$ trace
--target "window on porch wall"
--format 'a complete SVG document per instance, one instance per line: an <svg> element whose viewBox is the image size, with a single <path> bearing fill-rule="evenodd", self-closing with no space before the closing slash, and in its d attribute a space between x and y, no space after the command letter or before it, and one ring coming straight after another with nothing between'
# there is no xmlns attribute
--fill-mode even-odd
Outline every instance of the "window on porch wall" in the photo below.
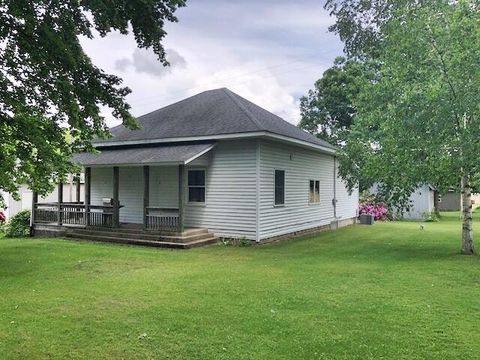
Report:
<svg viewBox="0 0 480 360"><path fill-rule="evenodd" d="M188 201L196 203L205 203L205 170L200 170L188 170Z"/></svg>

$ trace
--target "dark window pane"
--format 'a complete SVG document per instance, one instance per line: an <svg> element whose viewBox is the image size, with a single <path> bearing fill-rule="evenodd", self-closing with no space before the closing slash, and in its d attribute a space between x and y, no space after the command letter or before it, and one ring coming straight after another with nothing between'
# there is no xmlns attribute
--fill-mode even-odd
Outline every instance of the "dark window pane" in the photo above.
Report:
<svg viewBox="0 0 480 360"><path fill-rule="evenodd" d="M279 205L284 204L284 188L282 187L277 187L279 188L275 188L275 205Z"/></svg>
<svg viewBox="0 0 480 360"><path fill-rule="evenodd" d="M205 188L203 187L190 187L189 190L189 202L205 202Z"/></svg>
<svg viewBox="0 0 480 360"><path fill-rule="evenodd" d="M285 181L285 171L283 170L275 170L275 177L274 181L275 181L274 187L275 191L275 205L283 205L284 203Z"/></svg>
<svg viewBox="0 0 480 360"><path fill-rule="evenodd" d="M314 202L315 200L315 181L311 180L309 182L309 202Z"/></svg>
<svg viewBox="0 0 480 360"><path fill-rule="evenodd" d="M205 171L203 170L189 170L188 173L188 185L191 186L204 186L205 184Z"/></svg>
<svg viewBox="0 0 480 360"><path fill-rule="evenodd" d="M283 170L275 170L275 187L284 186L285 182L285 171Z"/></svg>

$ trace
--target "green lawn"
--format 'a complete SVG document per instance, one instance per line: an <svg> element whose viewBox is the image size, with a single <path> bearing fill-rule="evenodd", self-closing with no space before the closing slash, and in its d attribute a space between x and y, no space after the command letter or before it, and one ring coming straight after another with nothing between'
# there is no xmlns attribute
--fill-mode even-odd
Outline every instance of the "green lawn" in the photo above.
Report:
<svg viewBox="0 0 480 360"><path fill-rule="evenodd" d="M440 223L425 223L422 231L418 222L377 223L373 226L354 226L308 238L257 247L232 247L216 246L186 251L175 251L61 240L0 239L0 357L22 359L48 358L127 359L331 359L466 359L480 357L480 257L459 255L460 225L457 214L447 214Z"/></svg>

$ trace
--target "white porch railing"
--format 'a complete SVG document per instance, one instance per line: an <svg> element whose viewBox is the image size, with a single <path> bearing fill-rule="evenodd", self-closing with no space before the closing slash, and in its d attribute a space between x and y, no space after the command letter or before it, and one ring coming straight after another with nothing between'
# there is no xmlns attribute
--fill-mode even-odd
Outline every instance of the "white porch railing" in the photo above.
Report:
<svg viewBox="0 0 480 360"><path fill-rule="evenodd" d="M158 230L177 231L179 228L179 222L178 209L170 208L150 207L146 207L145 216L145 226L146 230Z"/></svg>

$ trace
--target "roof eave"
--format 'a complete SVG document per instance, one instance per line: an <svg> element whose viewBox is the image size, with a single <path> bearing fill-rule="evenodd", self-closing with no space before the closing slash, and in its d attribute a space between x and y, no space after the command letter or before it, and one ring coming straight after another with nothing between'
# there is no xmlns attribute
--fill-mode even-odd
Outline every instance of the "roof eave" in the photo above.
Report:
<svg viewBox="0 0 480 360"><path fill-rule="evenodd" d="M117 146L138 145L185 142L215 140L227 140L242 139L262 137L278 140L285 142L296 144L296 145L316 150L320 152L332 155L336 154L336 148L332 148L283 135L273 133L266 131L257 131L253 132L248 132L228 134L210 135L201 136L183 137L170 138L148 139L129 140L119 141L112 141L92 144L97 147L105 148Z"/></svg>

